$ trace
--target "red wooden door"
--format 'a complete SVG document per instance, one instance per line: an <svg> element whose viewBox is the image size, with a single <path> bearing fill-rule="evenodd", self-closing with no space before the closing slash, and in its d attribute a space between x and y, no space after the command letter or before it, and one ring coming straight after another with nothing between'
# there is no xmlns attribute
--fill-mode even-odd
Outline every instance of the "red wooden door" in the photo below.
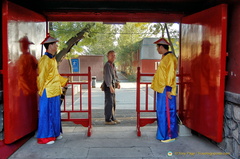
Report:
<svg viewBox="0 0 240 159"><path fill-rule="evenodd" d="M36 87L36 61L31 57L34 55L40 57L40 51L41 47L40 45L41 39L44 39L46 31L46 20L43 16L31 11L27 9L14 4L10 2L4 4L5 9L3 16L3 34L2 36L3 40L3 73L4 91L3 89L4 97L4 144L10 144L19 139L36 130L37 129L38 113L38 97ZM30 47L30 54L21 52L20 46L19 39L26 35L27 35L29 39L35 43L35 45Z"/></svg>
<svg viewBox="0 0 240 159"><path fill-rule="evenodd" d="M180 72L182 76L181 95L181 100L179 108L179 113L185 125L190 128L217 142L221 142L222 140L224 103L224 86L226 71L225 73L226 57L226 39L227 9L227 5L220 5L197 13L183 18L181 26L181 43Z"/></svg>

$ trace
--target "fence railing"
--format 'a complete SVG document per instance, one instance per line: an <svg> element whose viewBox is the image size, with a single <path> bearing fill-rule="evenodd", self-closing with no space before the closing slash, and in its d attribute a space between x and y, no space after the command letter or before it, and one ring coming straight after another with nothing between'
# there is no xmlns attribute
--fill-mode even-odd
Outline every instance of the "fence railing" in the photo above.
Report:
<svg viewBox="0 0 240 159"><path fill-rule="evenodd" d="M141 81L141 77L148 76L146 77L151 77L155 74L141 73L140 71L140 67L138 67L137 70L137 84L136 89L137 87L136 94L136 104L137 122L137 136L141 136L141 134L140 127L144 127L145 125L150 124L156 121L156 117L141 117L141 113L146 112L156 112L155 98L156 98L155 94L154 92L153 103L153 109L149 109L149 106L148 85L152 83L150 82L143 82ZM146 90L145 91L145 107L143 108L141 108L141 98L140 94L141 90L141 85L145 85Z"/></svg>
<svg viewBox="0 0 240 159"><path fill-rule="evenodd" d="M84 73L60 74L63 76L72 77L76 76L81 78L84 77L88 79L84 81L68 82L67 85L68 89L66 93L70 95L65 95L65 97L63 103L61 107L62 119L62 121L70 121L75 123L76 124L80 124L85 127L89 127L88 128L87 136L91 136L92 124L92 111L91 90L91 69L92 68L88 67L88 73Z"/></svg>

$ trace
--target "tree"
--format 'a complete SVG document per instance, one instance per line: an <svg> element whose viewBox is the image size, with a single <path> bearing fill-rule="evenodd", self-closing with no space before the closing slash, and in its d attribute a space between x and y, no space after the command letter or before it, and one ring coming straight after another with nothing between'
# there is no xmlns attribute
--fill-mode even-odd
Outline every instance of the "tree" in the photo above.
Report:
<svg viewBox="0 0 240 159"><path fill-rule="evenodd" d="M132 68L133 66L134 57L139 50L140 42L143 38L150 37L162 37L171 36L170 40L176 49L178 38L178 34L176 30L169 29L173 24L155 23L127 23L124 25L114 25L104 24L100 22L91 23L87 22L53 22L49 24L51 35L59 39L59 50L60 50L56 56L58 63L64 57L70 59L76 57L80 55L102 55L106 54L110 50L115 50L117 53L117 58L116 62L119 67L123 70L129 74L133 74L134 72ZM168 32L167 33L166 28L168 28Z"/></svg>
<svg viewBox="0 0 240 159"><path fill-rule="evenodd" d="M115 34L112 32L113 30L111 25L104 25L101 23L95 23L73 22L52 22L50 26L50 31L51 35L58 38L60 42L59 43L59 51L56 56L57 61L60 62L63 57L67 57L69 59L76 57L80 55L97 55L101 54L101 55L114 48L113 42L115 39Z"/></svg>
<svg viewBox="0 0 240 159"><path fill-rule="evenodd" d="M152 32L152 33L160 38L160 37L167 38L168 40L171 44L171 49L176 56L178 57L179 53L179 31L175 29L172 29L173 23L152 23L154 24L150 24L149 27L150 32ZM161 36L159 35L160 33L161 35Z"/></svg>
<svg viewBox="0 0 240 159"><path fill-rule="evenodd" d="M71 37L66 43L66 47L61 50L56 56L56 58L57 62L61 61L62 57L63 57L68 53L70 52L73 46L78 44L80 40L81 40L84 38L84 34L88 33L91 27L91 25L87 25L86 27L85 25L85 29L84 27L80 32L76 34L76 36Z"/></svg>
<svg viewBox="0 0 240 159"><path fill-rule="evenodd" d="M74 50L72 50L73 46L77 45L83 38L87 36L87 34L94 25L94 23L91 24L87 23L73 23L61 22L57 22L50 25L50 34L53 36L58 38L59 40L59 47L60 51L57 53L56 58L57 62L60 62L65 55L70 52L73 52ZM75 50L80 50L82 51L84 49L78 47Z"/></svg>
<svg viewBox="0 0 240 159"><path fill-rule="evenodd" d="M144 33L146 32L149 23L128 23L125 25L123 25L120 31L121 31L121 33L118 39L118 45L117 49L118 55L117 62L121 67L120 69L130 75L133 74L132 64L134 59L134 54L136 54L138 49L139 49L139 42L145 37L149 36L149 35Z"/></svg>
<svg viewBox="0 0 240 159"><path fill-rule="evenodd" d="M88 45L85 46L89 49L88 50L87 54L96 55L107 55L105 54L110 50L115 50L116 46L115 44L116 40L116 36L115 25L103 24L99 24L95 30L94 31L94 36L90 36L92 37L88 39L89 41ZM105 56L105 60L106 60L106 56Z"/></svg>

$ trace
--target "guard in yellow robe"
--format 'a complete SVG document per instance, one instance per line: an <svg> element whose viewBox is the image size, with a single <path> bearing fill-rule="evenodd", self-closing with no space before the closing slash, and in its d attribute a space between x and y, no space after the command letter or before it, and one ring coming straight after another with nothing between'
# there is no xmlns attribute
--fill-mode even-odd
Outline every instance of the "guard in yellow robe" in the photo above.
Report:
<svg viewBox="0 0 240 159"><path fill-rule="evenodd" d="M178 135L178 129L176 111L176 75L177 63L177 59L173 53L169 51L168 52L169 46L171 44L168 43L166 39L162 38L157 41L153 43L157 45L157 49L158 53L162 55L162 58L155 74L152 81L151 88L155 91L157 92L156 99L156 104L157 120L158 126L156 138L161 141L165 143L170 142L175 140L175 139Z"/></svg>
<svg viewBox="0 0 240 159"><path fill-rule="evenodd" d="M39 114L38 131L37 136L39 144L53 144L56 139L62 139L61 132L61 127L60 104L60 96L62 93L62 89L67 83L68 79L61 76L60 75L57 68L57 64L56 60L54 56L57 50L58 45L55 43L59 41L48 35L42 43L46 47L46 51L39 61L38 66L38 75L37 79L38 93L40 95L39 104Z"/></svg>

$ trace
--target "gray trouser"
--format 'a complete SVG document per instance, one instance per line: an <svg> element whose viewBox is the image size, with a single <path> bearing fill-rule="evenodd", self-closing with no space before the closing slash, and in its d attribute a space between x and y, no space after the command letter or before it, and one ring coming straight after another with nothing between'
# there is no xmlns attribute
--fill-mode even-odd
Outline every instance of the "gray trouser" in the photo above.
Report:
<svg viewBox="0 0 240 159"><path fill-rule="evenodd" d="M115 97L115 93L112 93L110 92L110 88L109 87L105 87L105 92L104 90L105 96L105 106L104 110L105 120L107 122L114 121L115 119L115 110L116 106Z"/></svg>

